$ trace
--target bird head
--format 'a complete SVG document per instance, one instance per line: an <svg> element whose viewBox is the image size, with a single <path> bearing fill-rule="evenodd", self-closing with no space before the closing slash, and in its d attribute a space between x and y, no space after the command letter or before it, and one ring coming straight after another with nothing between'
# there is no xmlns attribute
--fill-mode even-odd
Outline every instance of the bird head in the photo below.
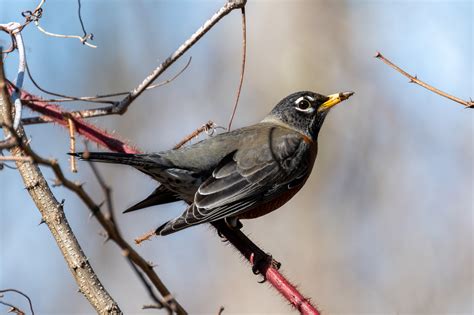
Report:
<svg viewBox="0 0 474 315"><path fill-rule="evenodd" d="M282 123L306 135L312 139L316 139L326 116L331 108L352 96L355 92L343 92L326 96L314 92L306 91L300 91L292 94L281 100L273 109L263 122L276 122Z"/></svg>

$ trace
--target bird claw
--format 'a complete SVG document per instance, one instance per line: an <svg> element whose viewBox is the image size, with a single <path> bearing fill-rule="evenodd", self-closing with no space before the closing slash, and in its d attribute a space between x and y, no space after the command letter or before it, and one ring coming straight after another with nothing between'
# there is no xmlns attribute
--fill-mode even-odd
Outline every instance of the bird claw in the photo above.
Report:
<svg viewBox="0 0 474 315"><path fill-rule="evenodd" d="M265 273L262 273L262 271L266 271L269 267L275 268L275 269L279 270L281 266L281 263L277 261L269 254L260 255L252 253L250 257L250 261L252 265L252 272L256 275L262 274L263 279L257 282L261 283L265 283L267 279Z"/></svg>
<svg viewBox="0 0 474 315"><path fill-rule="evenodd" d="M228 239L223 235L221 231L217 230L217 233L219 237L220 237L222 242L228 242Z"/></svg>

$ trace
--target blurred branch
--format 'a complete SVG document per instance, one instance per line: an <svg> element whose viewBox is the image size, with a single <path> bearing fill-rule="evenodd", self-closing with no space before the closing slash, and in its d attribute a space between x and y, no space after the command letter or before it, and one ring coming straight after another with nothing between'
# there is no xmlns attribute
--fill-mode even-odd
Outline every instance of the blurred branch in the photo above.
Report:
<svg viewBox="0 0 474 315"><path fill-rule="evenodd" d="M439 95L449 99L453 101L463 105L467 108L474 108L474 101L470 100L471 101L466 101L459 98L451 95L436 88L418 79L417 76L413 76L408 73L383 56L379 51L375 57L391 67L400 73L408 78L410 83L415 83Z"/></svg>
<svg viewBox="0 0 474 315"><path fill-rule="evenodd" d="M22 177L26 187L42 216L42 218L47 225L56 241L77 283L80 290L98 313L121 314L120 309L117 304L104 288L88 261L67 221L66 217L63 210L63 204L58 202L52 193L37 164L42 164L50 166L57 172L59 167L56 161L50 161L42 158L32 151L28 144L21 124L15 131L12 124L12 106L10 102L10 96L7 90L6 81L4 76L2 59L0 62L0 87L1 91L0 104L0 114L3 118L4 124L4 134L10 135L16 139L17 145L9 149L12 155L17 158L30 157L37 163L15 161L19 172Z"/></svg>
<svg viewBox="0 0 474 315"><path fill-rule="evenodd" d="M3 293L12 292L21 295L27 299L29 306L31 314L33 315L35 314L34 311L33 307L32 302L28 295L18 290L14 289L2 289L4 290L0 290L0 297L3 297ZM23 314L26 314L22 311L17 307L3 301L0 301L0 303L11 307L14 308ZM16 312L13 310L9 311L12 312Z"/></svg>
<svg viewBox="0 0 474 315"><path fill-rule="evenodd" d="M129 106L148 86L152 84L154 80L173 64L177 60L202 37L221 19L235 9L244 8L247 0L228 0L226 4L208 20L188 39L173 53L163 62L156 68L134 89L121 101L114 106L114 112L121 114L125 113Z"/></svg>

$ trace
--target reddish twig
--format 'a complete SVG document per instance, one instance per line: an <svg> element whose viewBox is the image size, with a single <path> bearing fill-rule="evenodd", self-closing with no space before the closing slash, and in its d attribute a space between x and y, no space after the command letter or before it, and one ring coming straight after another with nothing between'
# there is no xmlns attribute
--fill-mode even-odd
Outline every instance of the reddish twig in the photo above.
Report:
<svg viewBox="0 0 474 315"><path fill-rule="evenodd" d="M91 141L103 147L113 151L131 153L136 151L133 147L118 139L107 132L89 123L80 117L74 115L73 113L63 110L59 105L43 102L40 97L32 95L21 89L20 94L21 99L24 100L24 105L34 111L42 114L61 126L66 127L68 126L67 117L71 117L74 122L76 128L76 132ZM8 85L9 93L13 92L14 86Z"/></svg>
<svg viewBox="0 0 474 315"><path fill-rule="evenodd" d="M449 99L453 101L463 105L467 108L474 108L474 101L470 100L471 101L466 101L457 97L453 96L434 87L424 82L417 78L417 76L413 76L408 73L383 56L379 51L375 56L378 60L379 59L400 73L408 78L410 83L414 83L419 85L439 95Z"/></svg>

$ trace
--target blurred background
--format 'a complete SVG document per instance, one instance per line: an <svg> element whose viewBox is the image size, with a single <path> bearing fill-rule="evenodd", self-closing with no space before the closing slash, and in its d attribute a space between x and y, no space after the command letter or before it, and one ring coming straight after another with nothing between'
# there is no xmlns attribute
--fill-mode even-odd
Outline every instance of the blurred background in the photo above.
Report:
<svg viewBox="0 0 474 315"><path fill-rule="evenodd" d="M297 90L311 90L327 94L353 89L356 94L331 112L319 136L319 153L313 173L301 192L281 209L257 220L244 222L244 232L282 263L282 270L326 314L410 313L415 314L473 314L473 113L459 105L421 88L373 57L377 50L415 76L464 100L474 96L473 1L249 1L247 5L248 52L244 86L233 128L258 122L280 99ZM35 78L44 89L77 96L127 91L134 87L212 15L225 1L83 1L82 14L87 32L93 33L97 49L87 48L77 40L46 37L31 24L23 31L29 65ZM149 152L167 149L208 120L227 126L239 78L241 54L241 16L237 10L225 18L158 80L169 78L184 66L189 56L193 57L190 67L171 84L142 94L124 116L114 116L90 120ZM136 249L148 260L157 265L156 271L190 314L216 314L222 304L226 314L285 314L294 312L267 284L260 284L236 251L224 244L210 227L203 225L145 243ZM80 293L46 225L37 226L41 218L30 198L17 171L4 168L0 173L0 288L17 288L31 296L37 314L91 314L92 308ZM65 199L65 213L100 280L127 314L154 313L140 308L151 302L145 290L114 243L103 244L102 230L83 204L72 194L61 187L53 189L58 200ZM185 206L181 202L122 216L121 211L146 196L157 186L150 178L130 168L111 165L98 166L112 188L119 225L128 241L181 213ZM33 148L46 157L58 158L67 171L68 134L57 125L26 126ZM47 31L65 34L81 34L76 1L46 1L41 24ZM34 9L39 1L0 0L0 23L23 21L20 12ZM87 164L79 161L79 173L66 175L84 184L97 203L105 199ZM6 60L8 78L14 79L18 56L12 53ZM25 308L24 300L9 295L7 300ZM24 87L33 94L42 95L28 80ZM91 108L94 104L68 104L72 108ZM43 170L51 185L54 176L47 168ZM0 42L5 47L9 39L1 33Z"/></svg>

